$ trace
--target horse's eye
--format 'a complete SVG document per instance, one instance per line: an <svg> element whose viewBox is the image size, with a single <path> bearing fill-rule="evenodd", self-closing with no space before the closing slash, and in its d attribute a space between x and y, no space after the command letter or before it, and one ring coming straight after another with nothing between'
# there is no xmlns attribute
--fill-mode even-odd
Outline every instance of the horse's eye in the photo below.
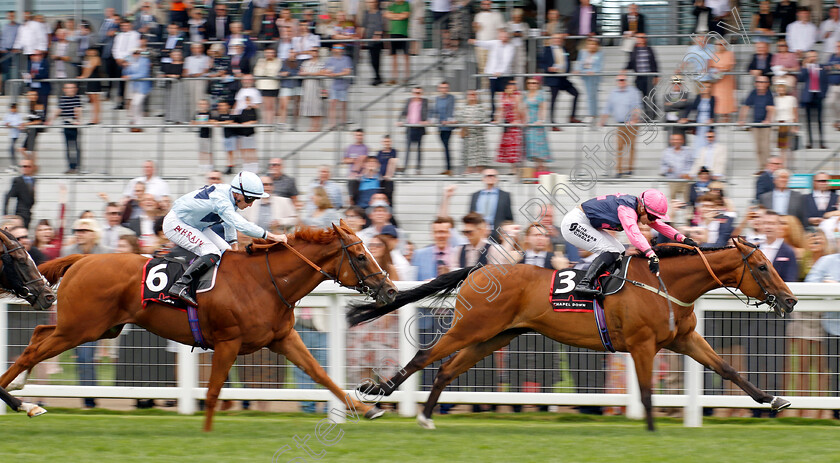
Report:
<svg viewBox="0 0 840 463"><path fill-rule="evenodd" d="M358 260L361 261L365 261L366 259L366 258L365 254L359 254L357 257Z"/></svg>
<svg viewBox="0 0 840 463"><path fill-rule="evenodd" d="M758 267L758 269L761 271L767 271L768 268L766 264L763 264Z"/></svg>

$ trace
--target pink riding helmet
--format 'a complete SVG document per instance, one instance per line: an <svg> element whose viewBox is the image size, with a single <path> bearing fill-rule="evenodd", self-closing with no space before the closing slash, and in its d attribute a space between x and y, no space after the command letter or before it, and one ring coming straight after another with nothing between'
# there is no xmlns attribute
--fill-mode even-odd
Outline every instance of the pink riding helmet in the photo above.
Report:
<svg viewBox="0 0 840 463"><path fill-rule="evenodd" d="M640 197L647 212L652 215L664 221L670 221L670 218L667 213L668 211L668 203L664 194L658 190L654 189L648 189L643 192Z"/></svg>

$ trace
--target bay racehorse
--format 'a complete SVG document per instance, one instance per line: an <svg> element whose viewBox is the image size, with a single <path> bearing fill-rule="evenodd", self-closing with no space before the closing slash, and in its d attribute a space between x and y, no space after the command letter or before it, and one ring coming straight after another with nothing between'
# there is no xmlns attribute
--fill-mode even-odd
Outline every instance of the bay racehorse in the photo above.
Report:
<svg viewBox="0 0 840 463"><path fill-rule="evenodd" d="M626 277L628 282L620 292L603 299L607 327L615 350L630 353L634 361L649 431L654 429L651 398L654 355L663 348L687 355L737 385L759 403L768 403L775 411L791 406L787 400L769 395L747 381L718 355L695 329L697 321L692 305L703 293L722 286L737 289L746 295L771 306L779 317L791 312L797 300L766 258L754 245L738 238L729 247L700 250L679 244L658 246L654 249L661 260L661 274L667 293L662 291L658 280L649 272L646 259L631 259ZM421 426L433 429L432 412L440 394L447 385L482 359L524 332L536 331L561 343L601 351L606 350L592 313L554 312L548 296L554 271L534 266L520 265L490 265L453 271L411 290L401 292L394 302L378 307L372 304L359 305L349 311L347 320L353 325L373 319L429 296L443 296L458 289L451 328L430 348L419 351L411 361L391 379L365 388L366 395L390 394L411 374L457 351L455 355L439 367L430 395L418 420ZM674 316L673 330L668 325L672 309ZM676 302L669 305L665 293Z"/></svg>
<svg viewBox="0 0 840 463"><path fill-rule="evenodd" d="M47 310L52 306L56 299L55 295L39 272L34 262L21 244L7 231L0 229L0 279L0 294L14 296L25 300L34 308L38 310ZM33 417L46 413L46 410L36 404L26 403L12 396L4 389L0 388L0 399L7 404L15 411L26 411L28 416Z"/></svg>
<svg viewBox="0 0 840 463"><path fill-rule="evenodd" d="M206 345L214 349L206 400L205 431L212 430L212 419L220 390L237 355L252 353L264 347L283 355L331 392L372 419L381 415L383 411L350 398L327 375L308 350L294 328L293 305L323 281L331 279L342 285L370 295L379 303L392 302L398 291L356 235L342 221L341 225L326 229L300 228L290 237L288 245L259 242L251 247L249 253L228 251L220 263L214 290L198 294L198 315L200 330ZM42 264L40 270L51 284L61 280L58 292L58 324L37 326L26 350L0 378L0 387L7 387L19 374L25 382L25 373L38 363L86 342L117 336L125 323L133 323L159 336L189 345L195 342L186 313L158 304L141 305L140 294L142 269L148 258L132 254L101 254L97 255L72 255Z"/></svg>

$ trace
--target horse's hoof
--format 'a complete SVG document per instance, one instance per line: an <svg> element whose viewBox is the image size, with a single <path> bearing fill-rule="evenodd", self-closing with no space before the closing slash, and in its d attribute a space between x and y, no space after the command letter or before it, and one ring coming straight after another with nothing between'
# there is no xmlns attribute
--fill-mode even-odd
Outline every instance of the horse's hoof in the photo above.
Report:
<svg viewBox="0 0 840 463"><path fill-rule="evenodd" d="M47 410L40 406L36 404L29 403L23 402L19 408L21 410L27 412L27 416L31 418L39 416L47 413Z"/></svg>
<svg viewBox="0 0 840 463"><path fill-rule="evenodd" d="M435 430L436 428L434 423L432 419L427 417L422 413L417 416L417 422L422 428L430 430Z"/></svg>
<svg viewBox="0 0 840 463"><path fill-rule="evenodd" d="M364 414L365 418L372 420L376 419L382 416L386 413L386 411L376 406L374 406Z"/></svg>
<svg viewBox="0 0 840 463"><path fill-rule="evenodd" d="M772 410L777 411L785 409L791 406L790 402L780 397L777 396L773 398L770 404Z"/></svg>
<svg viewBox="0 0 840 463"><path fill-rule="evenodd" d="M17 376L8 386L6 389L8 391L14 391L23 389L26 383L28 375L28 372L25 371Z"/></svg>

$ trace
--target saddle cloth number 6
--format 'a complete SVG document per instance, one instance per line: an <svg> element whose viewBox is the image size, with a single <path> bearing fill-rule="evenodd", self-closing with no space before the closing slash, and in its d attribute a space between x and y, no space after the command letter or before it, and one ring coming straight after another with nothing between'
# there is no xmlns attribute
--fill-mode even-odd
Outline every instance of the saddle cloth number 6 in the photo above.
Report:
<svg viewBox="0 0 840 463"><path fill-rule="evenodd" d="M167 263L165 262L152 267L149 271L146 280L146 285L149 290L153 292L159 292L166 288L168 282L168 278L166 272Z"/></svg>

